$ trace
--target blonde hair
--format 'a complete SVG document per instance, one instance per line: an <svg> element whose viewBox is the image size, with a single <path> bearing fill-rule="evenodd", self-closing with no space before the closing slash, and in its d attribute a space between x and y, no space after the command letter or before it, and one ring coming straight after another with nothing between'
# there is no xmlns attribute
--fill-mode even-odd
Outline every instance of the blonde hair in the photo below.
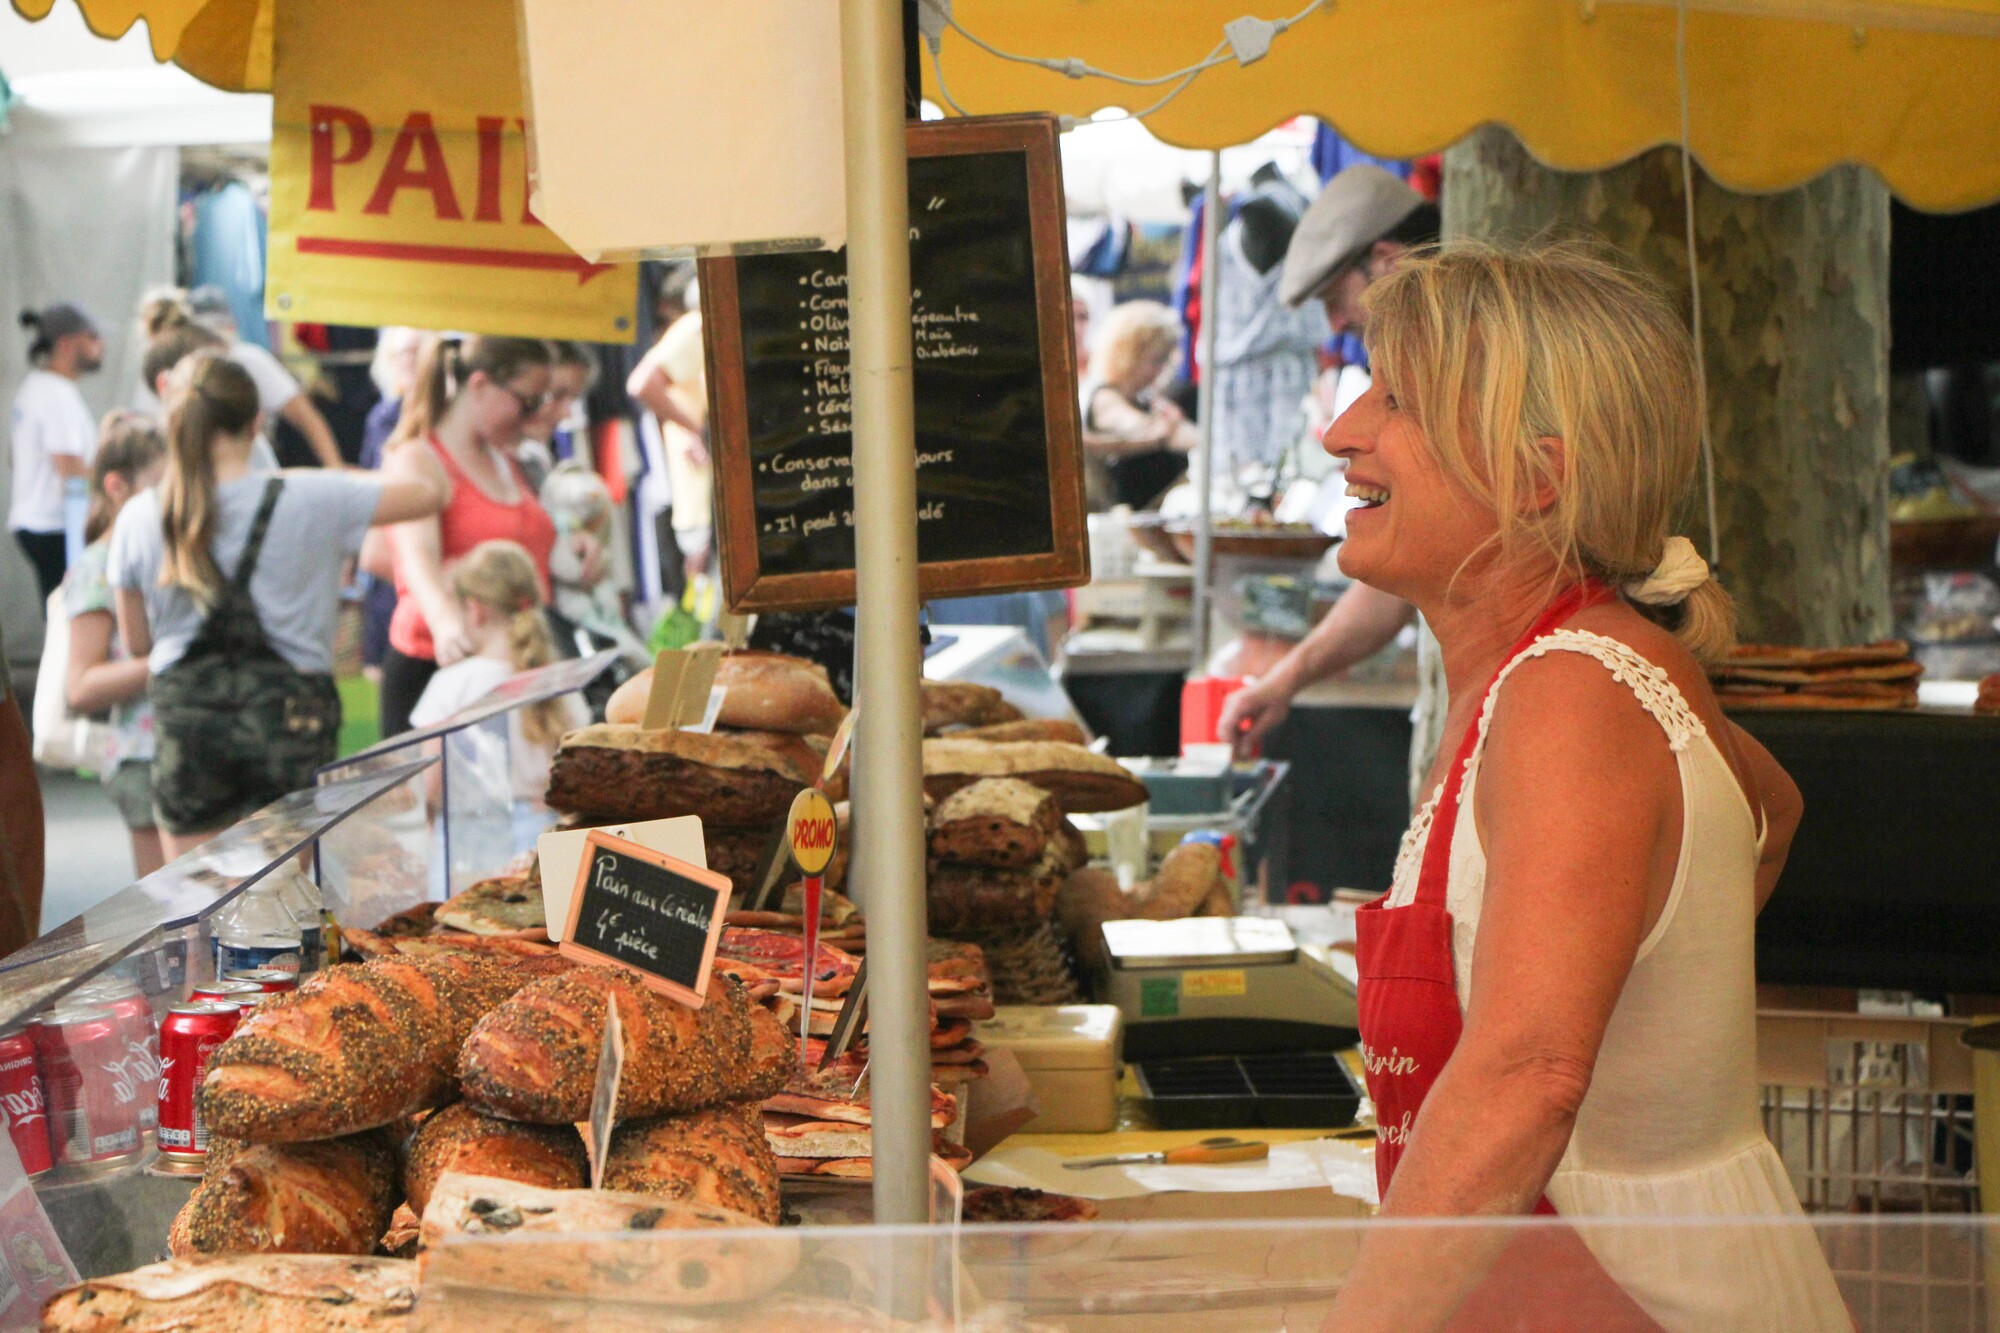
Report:
<svg viewBox="0 0 2000 1333"><path fill-rule="evenodd" d="M1120 381L1149 355L1179 347L1181 326L1168 306L1152 301L1128 301L1115 306L1102 322L1093 343L1092 368L1096 379L1110 384Z"/></svg>
<svg viewBox="0 0 2000 1333"><path fill-rule="evenodd" d="M1594 575L1616 586L1646 578L1657 566L1692 483L1700 449L1700 393L1689 335L1658 291L1592 248L1572 243L1509 251L1473 242L1416 253L1372 285L1365 296L1373 371L1417 420L1446 474L1496 513L1501 560L1536 551L1553 560L1560 576ZM1675 606L1634 608L1669 629L1700 659L1727 653L1735 634L1729 594L1711 577ZM1543 446L1548 436L1562 442L1559 453Z"/></svg>
<svg viewBox="0 0 2000 1333"><path fill-rule="evenodd" d="M541 583L535 564L525 548L512 540L494 539L478 544L453 566L451 577L453 592L464 603L477 603L507 621L510 664L518 672L550 664L557 656L541 608ZM565 711L560 698L550 698L523 708L522 734L531 744L553 747L562 736Z"/></svg>
<svg viewBox="0 0 2000 1333"><path fill-rule="evenodd" d="M115 516L106 481L116 475L130 487L136 487L139 478L166 454L166 439L157 423L142 414L127 410L114 410L102 420L90 484L87 517L84 535L86 543L94 543L108 531Z"/></svg>
<svg viewBox="0 0 2000 1333"><path fill-rule="evenodd" d="M218 520L213 445L218 436L246 436L259 416L259 396L254 382L241 366L215 351L206 349L193 352L174 368L167 425L167 469L160 486L164 555L159 581L162 587L184 587L201 607L212 607L225 582L210 550Z"/></svg>

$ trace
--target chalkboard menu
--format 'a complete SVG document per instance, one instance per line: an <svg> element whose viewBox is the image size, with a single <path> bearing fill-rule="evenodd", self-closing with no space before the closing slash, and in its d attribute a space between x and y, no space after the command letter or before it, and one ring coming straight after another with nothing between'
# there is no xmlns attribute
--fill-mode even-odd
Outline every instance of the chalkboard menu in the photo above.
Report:
<svg viewBox="0 0 2000 1333"><path fill-rule="evenodd" d="M913 124L908 131L920 586L925 596L1074 586L1089 580L1063 200L1054 121L1046 117L997 117ZM854 551L846 270L841 251L705 259L700 272L724 594L733 610L776 610L853 603Z"/></svg>
<svg viewBox="0 0 2000 1333"><path fill-rule="evenodd" d="M599 830L588 834L559 953L587 961L612 962L637 970L649 986L695 1007L702 1005L732 886L725 877Z"/></svg>

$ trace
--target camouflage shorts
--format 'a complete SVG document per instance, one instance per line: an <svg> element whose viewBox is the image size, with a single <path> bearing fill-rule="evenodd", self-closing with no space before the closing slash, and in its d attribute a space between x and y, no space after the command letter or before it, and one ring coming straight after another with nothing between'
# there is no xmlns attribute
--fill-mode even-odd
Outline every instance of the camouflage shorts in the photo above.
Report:
<svg viewBox="0 0 2000 1333"><path fill-rule="evenodd" d="M335 759L342 707L332 676L291 671L237 672L206 663L208 670L168 671L155 679L151 690L156 732L153 789L162 828L179 835L225 828L284 795L313 786L317 770Z"/></svg>

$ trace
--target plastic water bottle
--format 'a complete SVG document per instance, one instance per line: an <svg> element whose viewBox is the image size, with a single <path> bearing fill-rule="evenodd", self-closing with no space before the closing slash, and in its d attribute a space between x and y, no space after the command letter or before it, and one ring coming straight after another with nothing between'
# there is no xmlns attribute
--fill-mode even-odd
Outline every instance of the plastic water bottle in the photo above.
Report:
<svg viewBox="0 0 2000 1333"><path fill-rule="evenodd" d="M248 888L218 914L213 926L216 954L215 976L221 977L232 971L271 968L299 972L304 962L303 934L297 919L284 901L281 885L276 876L269 876Z"/></svg>
<svg viewBox="0 0 2000 1333"><path fill-rule="evenodd" d="M327 946L336 937L329 932L323 896L311 878L293 864L273 874L279 881L280 897L298 924L301 941L301 977L317 971L328 964Z"/></svg>

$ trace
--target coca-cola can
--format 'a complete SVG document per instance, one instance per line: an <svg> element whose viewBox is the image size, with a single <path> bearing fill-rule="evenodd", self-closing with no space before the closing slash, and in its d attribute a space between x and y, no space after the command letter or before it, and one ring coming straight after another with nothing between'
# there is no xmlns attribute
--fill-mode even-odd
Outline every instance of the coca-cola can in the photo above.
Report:
<svg viewBox="0 0 2000 1333"><path fill-rule="evenodd" d="M4 1111L9 1132L23 1169L31 1178L46 1171L53 1165L44 1091L34 1039L27 1030L0 1036L0 1111Z"/></svg>
<svg viewBox="0 0 2000 1333"><path fill-rule="evenodd" d="M255 982L224 978L198 984L191 989L190 1002L225 1002L246 1006L255 1004L263 998L264 990Z"/></svg>
<svg viewBox="0 0 2000 1333"><path fill-rule="evenodd" d="M199 1113L198 1092L213 1052L232 1034L241 1018L241 1008L229 1002L197 1002L171 1006L161 1029L161 1074L158 1085L159 1122L158 1145L163 1156L180 1161L199 1160L205 1156L209 1135Z"/></svg>
<svg viewBox="0 0 2000 1333"><path fill-rule="evenodd" d="M45 1014L34 1030L45 1090L53 1161L60 1166L105 1167L136 1157L141 1147L138 1112L141 1090L134 1080L124 1025L107 1007L65 1007ZM157 1083L143 1090L147 1097L156 1094Z"/></svg>
<svg viewBox="0 0 2000 1333"><path fill-rule="evenodd" d="M98 983L77 992L76 998L81 1002L108 1007L119 1021L124 1032L129 1073L142 1090L138 1099L138 1121L142 1135L153 1133L157 1120L157 1101L153 1093L160 1076L158 1026L151 1003L133 982L112 980Z"/></svg>
<svg viewBox="0 0 2000 1333"><path fill-rule="evenodd" d="M254 985L260 993L269 994L288 992L297 988L299 977L296 973L273 968L235 970L225 974L224 980L244 982Z"/></svg>

